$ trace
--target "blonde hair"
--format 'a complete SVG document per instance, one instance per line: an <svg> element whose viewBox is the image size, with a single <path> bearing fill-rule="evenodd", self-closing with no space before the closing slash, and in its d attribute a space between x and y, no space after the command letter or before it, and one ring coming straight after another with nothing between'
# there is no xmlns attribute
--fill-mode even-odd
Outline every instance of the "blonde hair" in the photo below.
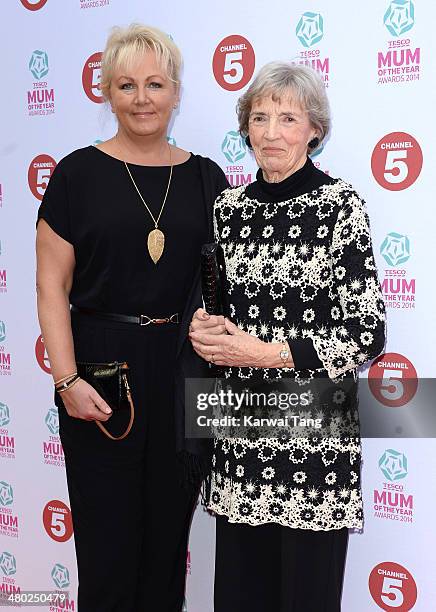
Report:
<svg viewBox="0 0 436 612"><path fill-rule="evenodd" d="M331 129L330 109L325 87L320 74L310 67L305 65L297 65L285 62L271 62L262 67L248 89L239 99L237 105L237 112L240 132L243 137L247 136L248 132L249 117L254 101L267 96L272 96L273 100L279 100L283 97L291 97L296 100L307 113L312 126L317 129L319 142L316 146L309 149L311 153L319 148Z"/></svg>
<svg viewBox="0 0 436 612"><path fill-rule="evenodd" d="M139 57L147 52L154 52L158 62L169 78L177 86L180 82L180 73L182 62L182 57L180 51L169 35L154 27L134 23L125 28L114 27L107 41L102 58L101 89L104 98L108 100L111 81L114 71L121 66L128 66Z"/></svg>

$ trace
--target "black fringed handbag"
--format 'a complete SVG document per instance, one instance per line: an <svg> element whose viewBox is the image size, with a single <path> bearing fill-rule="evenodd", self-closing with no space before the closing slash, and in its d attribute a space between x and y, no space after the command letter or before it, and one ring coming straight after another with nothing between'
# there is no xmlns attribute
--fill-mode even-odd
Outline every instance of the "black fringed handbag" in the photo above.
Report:
<svg viewBox="0 0 436 612"><path fill-rule="evenodd" d="M203 298L205 309L209 314L229 316L229 303L226 291L226 274L224 254L221 246L216 243L210 243L202 245L201 256L201 268L202 290Z"/></svg>

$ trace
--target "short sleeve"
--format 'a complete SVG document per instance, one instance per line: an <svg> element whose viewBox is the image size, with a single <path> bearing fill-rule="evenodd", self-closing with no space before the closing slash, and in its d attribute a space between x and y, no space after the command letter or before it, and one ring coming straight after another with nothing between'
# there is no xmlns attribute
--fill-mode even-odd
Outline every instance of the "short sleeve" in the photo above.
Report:
<svg viewBox="0 0 436 612"><path fill-rule="evenodd" d="M68 242L74 244L71 233L70 212L68 197L67 180L63 170L62 162L56 166L50 179L38 211L37 224L40 219L44 219L55 233Z"/></svg>

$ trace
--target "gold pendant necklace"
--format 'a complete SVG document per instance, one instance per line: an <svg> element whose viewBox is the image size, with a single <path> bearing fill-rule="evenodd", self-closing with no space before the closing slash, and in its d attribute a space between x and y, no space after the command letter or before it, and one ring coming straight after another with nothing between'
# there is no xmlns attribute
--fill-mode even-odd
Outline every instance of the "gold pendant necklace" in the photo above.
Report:
<svg viewBox="0 0 436 612"><path fill-rule="evenodd" d="M165 243L165 234L157 227L166 202L170 187L172 178L173 168L171 152L171 148L168 144L169 149L170 163L170 173L165 195L163 201L158 217L156 219L144 199L132 175L127 163L124 161L125 166L132 182L140 198L151 217L156 228L149 232L147 241L147 245L150 256L154 263L156 264L163 254Z"/></svg>

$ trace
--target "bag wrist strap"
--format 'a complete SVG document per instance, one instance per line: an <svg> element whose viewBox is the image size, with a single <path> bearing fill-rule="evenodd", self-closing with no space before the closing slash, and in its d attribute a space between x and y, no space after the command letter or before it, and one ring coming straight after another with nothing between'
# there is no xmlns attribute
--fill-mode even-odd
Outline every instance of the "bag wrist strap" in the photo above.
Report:
<svg viewBox="0 0 436 612"><path fill-rule="evenodd" d="M128 400L130 407L130 419L126 429L124 433L119 436L115 436L110 433L103 424L103 423L99 421L95 421L96 424L105 435L112 440L118 441L126 438L130 431L133 425L135 413L134 406L129 385L125 374L123 374L122 377L124 384L126 388L126 392Z"/></svg>

